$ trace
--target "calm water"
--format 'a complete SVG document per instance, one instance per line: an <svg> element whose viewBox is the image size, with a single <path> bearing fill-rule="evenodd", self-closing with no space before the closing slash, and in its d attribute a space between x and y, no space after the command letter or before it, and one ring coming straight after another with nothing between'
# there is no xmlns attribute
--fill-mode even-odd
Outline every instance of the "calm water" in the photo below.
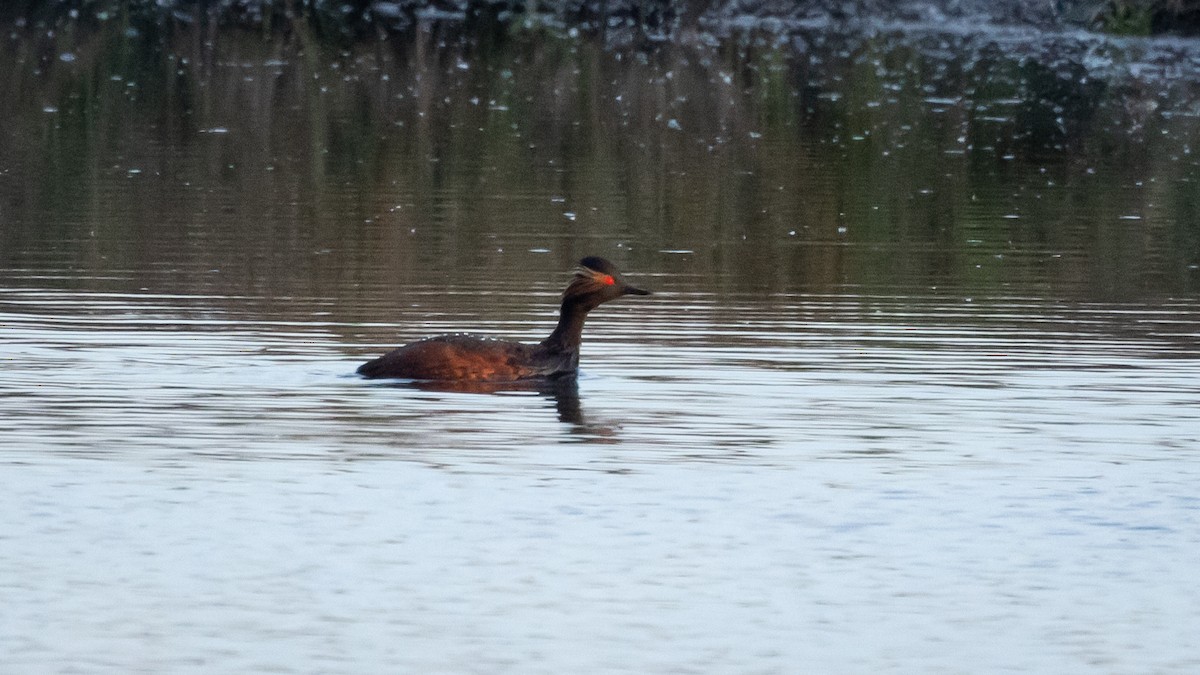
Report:
<svg viewBox="0 0 1200 675"><path fill-rule="evenodd" d="M645 49L553 34L435 29L339 52L288 40L102 25L86 32L7 26L0 75L0 514L0 670L7 672L1191 672L1200 667L1200 495L1200 167L1200 50L1192 44L910 28L831 37L827 31L706 35ZM536 341L554 326L557 296L583 254L605 254L656 295L610 303L592 314L577 386L453 392L356 378L359 362L424 334L462 330Z"/></svg>

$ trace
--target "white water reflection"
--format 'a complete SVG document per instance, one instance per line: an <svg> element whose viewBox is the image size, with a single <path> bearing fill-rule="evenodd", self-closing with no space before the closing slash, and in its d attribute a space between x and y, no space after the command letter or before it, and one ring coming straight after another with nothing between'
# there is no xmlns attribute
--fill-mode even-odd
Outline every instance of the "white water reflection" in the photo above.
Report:
<svg viewBox="0 0 1200 675"><path fill-rule="evenodd" d="M0 591L7 609L0 649L15 672L70 670L154 672L206 669L315 672L412 671L632 672L957 670L968 661L989 670L1189 670L1200 664L1189 637L1200 616L1189 595L1200 538L1200 500L1193 495L1200 438L1200 363L1194 341L1195 313L1004 302L971 305L883 298L790 298L725 305L668 295L594 316L578 390L484 394L420 389L358 379L352 369L374 346L345 344L337 324L214 315L190 300L9 290L0 299L6 333L0 409L4 421L0 505L9 522L0 551Z"/></svg>

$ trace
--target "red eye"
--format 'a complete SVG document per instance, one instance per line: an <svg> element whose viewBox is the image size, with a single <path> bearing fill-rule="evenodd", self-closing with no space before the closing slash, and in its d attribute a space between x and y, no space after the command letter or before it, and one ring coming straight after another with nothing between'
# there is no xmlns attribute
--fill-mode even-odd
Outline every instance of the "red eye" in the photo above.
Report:
<svg viewBox="0 0 1200 675"><path fill-rule="evenodd" d="M605 285L614 285L616 280L610 275L602 275L600 278L601 283Z"/></svg>

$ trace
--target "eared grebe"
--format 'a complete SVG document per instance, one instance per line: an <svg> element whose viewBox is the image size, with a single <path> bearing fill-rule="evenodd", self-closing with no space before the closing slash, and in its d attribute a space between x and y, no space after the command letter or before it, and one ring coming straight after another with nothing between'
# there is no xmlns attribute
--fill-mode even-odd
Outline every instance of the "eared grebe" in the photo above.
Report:
<svg viewBox="0 0 1200 675"><path fill-rule="evenodd" d="M518 343L463 334L445 335L423 339L394 350L359 367L357 373L370 378L388 377L447 382L459 381L506 382L536 378L553 378L575 374L578 367L582 331L587 313L603 303L625 295L650 295L648 291L627 284L612 263L602 258L593 256L582 259L573 279L563 293L559 322L551 335L537 344Z"/></svg>

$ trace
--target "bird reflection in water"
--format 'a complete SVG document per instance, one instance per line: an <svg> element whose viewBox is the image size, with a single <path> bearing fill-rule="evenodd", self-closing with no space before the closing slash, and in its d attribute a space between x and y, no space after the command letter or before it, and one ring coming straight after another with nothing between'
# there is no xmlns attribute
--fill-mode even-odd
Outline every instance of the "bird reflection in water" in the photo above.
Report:
<svg viewBox="0 0 1200 675"><path fill-rule="evenodd" d="M524 392L535 393L548 401L552 400L560 422L570 425L572 432L589 436L594 440L615 441L619 424L589 421L583 413L577 378L573 376L552 379L524 380L505 382L460 381L395 381L394 386L429 392L464 393L487 395L499 395Z"/></svg>

